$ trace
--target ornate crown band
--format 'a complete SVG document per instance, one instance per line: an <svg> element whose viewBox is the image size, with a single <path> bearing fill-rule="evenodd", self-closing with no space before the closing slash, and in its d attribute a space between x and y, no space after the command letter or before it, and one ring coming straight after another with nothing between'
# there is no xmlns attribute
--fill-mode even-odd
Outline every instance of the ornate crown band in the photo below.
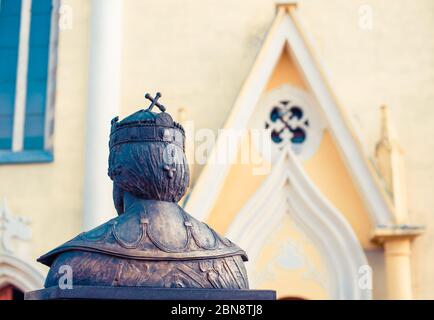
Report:
<svg viewBox="0 0 434 320"><path fill-rule="evenodd" d="M142 125L133 124L130 126L122 126L111 133L109 147L111 148L117 145L127 143L152 142L159 142L172 143L185 150L184 144L185 140L184 133L179 128L170 126L165 126L153 124L140 124Z"/></svg>
<svg viewBox="0 0 434 320"><path fill-rule="evenodd" d="M164 111L167 109L157 101L161 97L161 93L157 93L154 99L148 93L144 96L151 101L151 105L145 110L141 110L118 122L119 118L115 117L111 123L111 130L109 146L111 148L117 145L128 143L151 142L159 142L172 143L185 150L185 135L184 130L180 124L173 121L172 117ZM161 112L157 113L152 112L153 106L157 106Z"/></svg>

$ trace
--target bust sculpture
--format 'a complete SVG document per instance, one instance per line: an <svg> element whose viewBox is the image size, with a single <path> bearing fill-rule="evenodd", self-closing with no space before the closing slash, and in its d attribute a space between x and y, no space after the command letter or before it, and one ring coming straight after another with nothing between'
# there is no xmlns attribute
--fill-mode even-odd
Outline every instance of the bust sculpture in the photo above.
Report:
<svg viewBox="0 0 434 320"><path fill-rule="evenodd" d="M136 112L121 121L117 118L112 120L109 146L110 150L108 175L113 180L113 197L118 216L92 230L83 233L39 258L38 261L50 267L45 284L46 288L58 286L59 279L62 275L58 270L63 265L69 265L73 271L73 285L81 286L180 288L248 289L248 282L244 261L248 261L246 253L231 241L221 236L207 225L197 220L184 211L177 203L185 195L189 182L189 172L185 152L185 133L181 125L175 122L158 100L161 96L158 92L155 98L145 95L152 102L148 109ZM159 108L160 112L152 112L153 107Z"/></svg>

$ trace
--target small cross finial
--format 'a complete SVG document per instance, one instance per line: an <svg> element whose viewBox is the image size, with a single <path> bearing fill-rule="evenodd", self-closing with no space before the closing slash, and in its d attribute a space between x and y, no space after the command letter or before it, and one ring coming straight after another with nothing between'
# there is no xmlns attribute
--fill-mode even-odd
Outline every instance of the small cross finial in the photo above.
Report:
<svg viewBox="0 0 434 320"><path fill-rule="evenodd" d="M165 106L164 106L158 102L158 100L161 96L161 93L159 92L157 92L155 96L155 98L151 98L153 97L148 93L145 94L145 98L151 101L151 105L149 106L147 110L152 111L152 109L154 106L154 105L158 107L159 108L161 112L165 112L166 109Z"/></svg>

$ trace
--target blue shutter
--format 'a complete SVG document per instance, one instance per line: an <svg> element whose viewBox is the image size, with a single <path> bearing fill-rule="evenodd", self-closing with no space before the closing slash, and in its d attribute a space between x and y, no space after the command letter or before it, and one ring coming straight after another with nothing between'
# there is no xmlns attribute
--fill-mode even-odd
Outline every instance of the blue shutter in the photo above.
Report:
<svg viewBox="0 0 434 320"><path fill-rule="evenodd" d="M0 3L0 149L10 150L12 146L14 107L17 67L19 39L20 22L21 4L21 0L1 0Z"/></svg>
<svg viewBox="0 0 434 320"><path fill-rule="evenodd" d="M46 108L46 97L48 70L50 39L52 0L38 0L32 1L30 34L29 47L29 56L27 82L27 90L25 120L24 135L24 150L40 150L44 149L45 116Z"/></svg>

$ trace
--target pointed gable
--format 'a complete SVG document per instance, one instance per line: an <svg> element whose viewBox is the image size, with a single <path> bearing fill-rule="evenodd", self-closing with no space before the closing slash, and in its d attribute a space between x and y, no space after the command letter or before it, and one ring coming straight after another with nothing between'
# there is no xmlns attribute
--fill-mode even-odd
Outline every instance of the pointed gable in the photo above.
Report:
<svg viewBox="0 0 434 320"><path fill-rule="evenodd" d="M326 125L325 131L327 136L333 140L334 153L339 155L341 167L353 184L354 198L358 199L357 206L363 206L368 215L372 226L392 224L394 219L391 205L376 179L375 174L363 152L359 142L355 136L327 81L318 60L314 55L304 35L294 5L278 6L277 14L254 64L236 100L223 129L244 129L252 126L252 116L257 112L258 104L265 95L285 85L289 85L296 91L304 92L312 101L313 116L319 118L318 122ZM253 192L245 192L243 197L225 194L225 190L240 189L243 183L250 184L248 174L241 175L232 164L239 153L239 148L232 151L226 163L210 163L205 166L192 192L186 205L187 210L200 219L215 221L219 219L230 220L235 216L242 203L234 204L235 199L244 199ZM225 138L219 137L212 152L211 157L225 150ZM312 165L306 167L308 174L316 171L311 169L314 161L310 160ZM225 211L226 203L233 209ZM238 143L242 144L243 138L239 137ZM255 184L261 179L255 178ZM345 207L334 203L337 207Z"/></svg>

